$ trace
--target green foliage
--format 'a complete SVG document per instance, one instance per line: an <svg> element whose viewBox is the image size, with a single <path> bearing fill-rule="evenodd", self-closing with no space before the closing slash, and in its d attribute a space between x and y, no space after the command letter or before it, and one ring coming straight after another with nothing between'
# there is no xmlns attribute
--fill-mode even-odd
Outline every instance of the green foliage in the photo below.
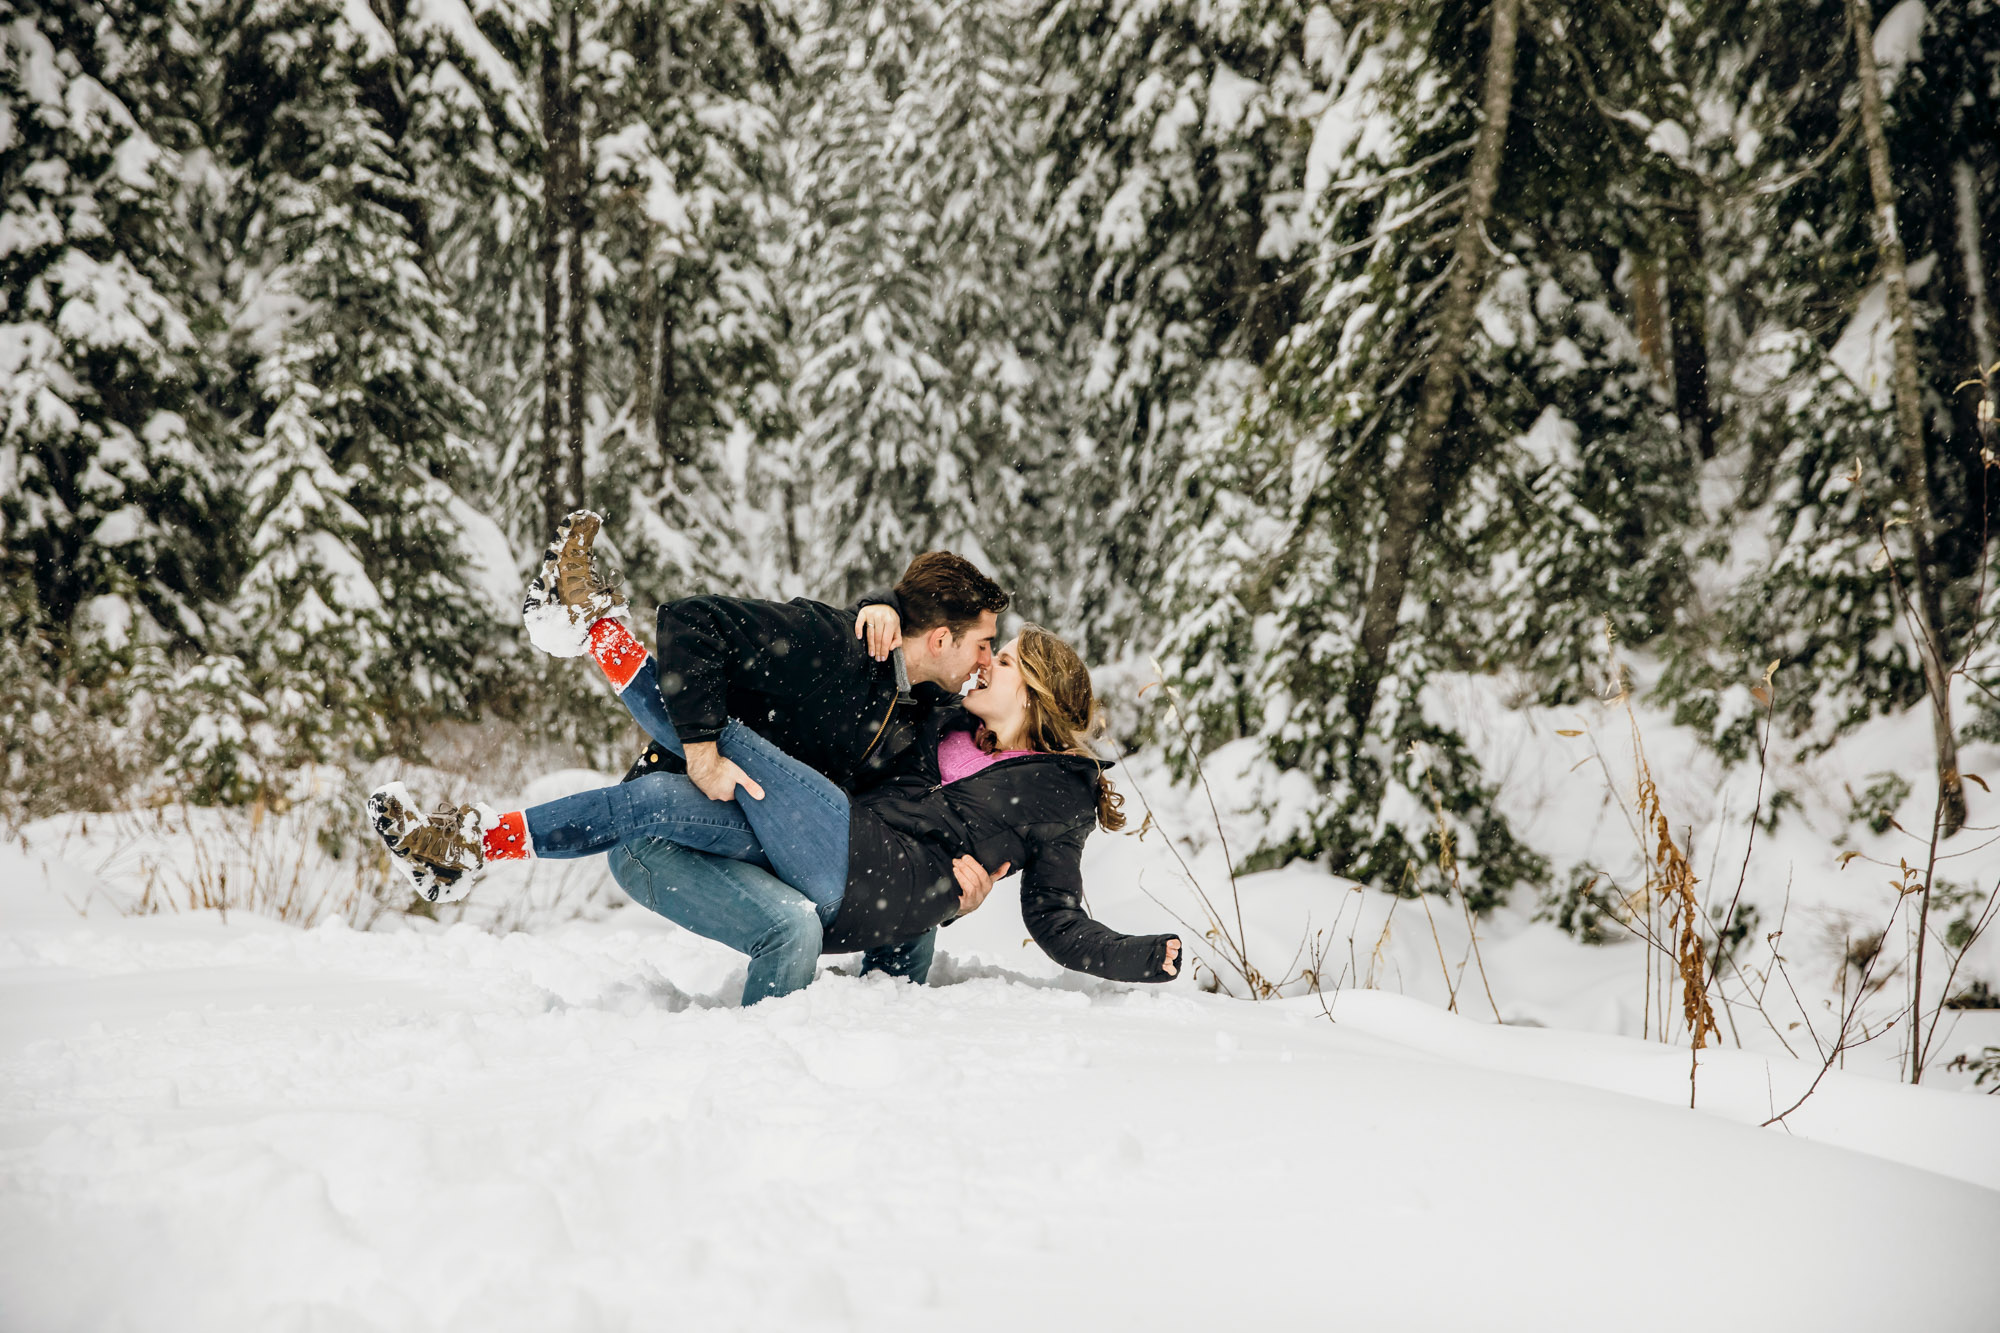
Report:
<svg viewBox="0 0 2000 1333"><path fill-rule="evenodd" d="M1897 812L1912 793L1912 786L1904 775L1892 772L1871 774L1868 788L1854 798L1849 818L1865 822L1870 831L1878 835L1887 833Z"/></svg>
<svg viewBox="0 0 2000 1333"><path fill-rule="evenodd" d="M1579 865L1571 869L1567 885L1559 890L1552 887L1544 890L1535 919L1554 923L1558 928L1585 944L1600 945L1627 937L1627 932L1616 928L1616 920L1622 909L1617 899L1615 887L1601 872Z"/></svg>
<svg viewBox="0 0 2000 1333"><path fill-rule="evenodd" d="M1476 906L1532 882L1564 929L1599 934L1604 906L1513 838L1494 787L1438 705L1462 674L1505 672L1515 697L1555 705L1583 697L1605 632L1662 663L1661 695L1727 759L1755 753L1763 710L1749 686L1778 659L1777 734L1801 751L1923 697L1899 592L1913 577L1885 379L1878 277L1842 0L1549 3L1526 8L1485 280L1395 641L1374 711L1352 717L1367 587L1432 352L1476 133L1489 11L1480 0L1077 5L985 0L371 7L316 0L0 0L0 581L7 589L0 733L22 775L56 736L118 752L102 783L75 765L63 800L105 801L152 778L201 800L251 800L300 765L414 750L429 723L487 712L614 764L628 730L613 702L527 654L500 604L521 558L541 548L544 357L577 371L585 497L610 515L604 546L639 604L699 588L840 596L889 577L921 546L965 548L1097 660L1160 661L1189 709L1171 756L1231 767L1267 817L1248 866L1314 856L1394 891L1438 888L1440 805ZM2000 268L2000 44L1993 0L1929 6L1916 44L1887 66L1889 132L1914 292L1946 639L1997 692L1988 469L1973 429L1974 271ZM581 117L578 338L544 336L552 145L544 140L544 55L555 53ZM1883 774L1854 812L1878 830L1907 793ZM2000 737L1992 696L1975 689L1965 737Z"/></svg>
<svg viewBox="0 0 2000 1333"><path fill-rule="evenodd" d="M1310 244L1315 181L1307 167L1310 118L1348 61L1344 30L1328 11L1288 0L1220 7L1178 0L1156 5L1123 0L1104 6L1043 4L1037 18L1045 69L1037 112L1046 140L1037 171L1038 220L1054 270L1044 299L1054 304L1062 339L1055 357L1068 455L1042 518L1054 553L1047 593L1058 621L1080 630L1094 651L1151 650L1162 614L1178 617L1186 608L1161 592L1167 566L1206 502L1188 487L1183 454L1204 434L1245 369L1262 363L1293 321ZM1088 550L1093 561L1064 560L1061 553Z"/></svg>

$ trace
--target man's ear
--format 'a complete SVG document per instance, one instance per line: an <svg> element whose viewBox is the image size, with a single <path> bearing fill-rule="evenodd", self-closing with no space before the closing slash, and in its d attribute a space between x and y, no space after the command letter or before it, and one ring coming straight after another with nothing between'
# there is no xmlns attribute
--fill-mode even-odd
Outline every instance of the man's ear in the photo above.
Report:
<svg viewBox="0 0 2000 1333"><path fill-rule="evenodd" d="M941 625L934 628L925 635L926 649L933 655L940 653L953 643L955 638L948 625Z"/></svg>

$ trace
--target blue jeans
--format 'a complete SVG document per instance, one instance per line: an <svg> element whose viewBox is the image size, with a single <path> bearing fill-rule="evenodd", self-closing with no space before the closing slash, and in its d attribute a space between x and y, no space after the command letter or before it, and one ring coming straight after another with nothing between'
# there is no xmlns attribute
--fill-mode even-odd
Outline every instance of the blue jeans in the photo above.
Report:
<svg viewBox="0 0 2000 1333"><path fill-rule="evenodd" d="M538 856L556 859L595 855L634 838L663 838L687 848L767 867L813 902L825 924L836 916L847 881L850 804L842 788L733 719L718 738L718 749L764 789L763 799L712 800L683 775L658 773L531 807L523 813ZM655 739L678 754L683 751L659 695L651 657L620 697Z"/></svg>
<svg viewBox="0 0 2000 1333"><path fill-rule="evenodd" d="M742 999L745 1005L800 989L813 980L822 937L821 919L809 900L765 870L746 862L689 849L660 837L648 836L617 844L607 858L612 874L633 900L684 928L749 955L750 965Z"/></svg>
<svg viewBox="0 0 2000 1333"><path fill-rule="evenodd" d="M742 999L746 1005L795 991L812 982L823 936L821 919L805 896L755 865L689 849L659 837L645 837L616 845L607 857L612 874L633 900L689 930L747 954L751 959ZM863 973L877 971L924 984L934 959L935 929L916 939L866 952Z"/></svg>
<svg viewBox="0 0 2000 1333"><path fill-rule="evenodd" d="M849 805L844 791L734 721L719 739L719 750L765 788L765 800L713 802L683 776L662 773L535 807L524 813L539 854L560 859L608 851L611 872L634 900L690 930L751 955L744 1003L787 993L811 982L823 928L835 917L845 888ZM678 756L685 753L658 688L657 666L650 654L619 697L649 736ZM936 930L914 940L867 951L863 968L923 983L933 962ZM784 881L764 869L775 864ZM766 854L766 836L776 851Z"/></svg>

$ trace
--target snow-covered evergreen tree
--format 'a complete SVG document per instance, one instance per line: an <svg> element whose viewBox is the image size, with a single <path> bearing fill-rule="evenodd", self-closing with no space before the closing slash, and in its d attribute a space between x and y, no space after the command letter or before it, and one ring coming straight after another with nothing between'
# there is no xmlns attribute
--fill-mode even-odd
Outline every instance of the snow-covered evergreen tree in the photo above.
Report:
<svg viewBox="0 0 2000 1333"><path fill-rule="evenodd" d="M393 34L366 12L298 1L217 11L223 74L221 156L233 174L242 248L232 259L232 345L241 366L247 438L243 491L251 515L245 574L236 598L242 648L285 753L316 757L386 745L396 725L464 705L493 615L467 582L467 541L451 482L466 477L460 432L478 421L477 404L463 387L462 328L428 252L428 209L412 168L404 63Z"/></svg>
<svg viewBox="0 0 2000 1333"><path fill-rule="evenodd" d="M129 664L132 648L197 643L208 631L222 571L204 530L226 525L196 391L200 372L193 310L182 280L184 247L171 204L179 162L147 129L127 101L172 23L116 4L23 5L0 4L0 579L31 583L41 639L74 670L73 649L88 646Z"/></svg>
<svg viewBox="0 0 2000 1333"><path fill-rule="evenodd" d="M492 427L478 446L496 512L518 552L539 551L549 510L543 484L552 419L563 479L580 430L585 498L610 520L604 544L640 601L702 587L773 588L795 568L784 521L787 351L780 290L769 249L779 165L775 112L790 65L785 17L766 6L611 0L548 11L513 9L482 14L480 31L492 39L475 59L453 58L458 77L438 80L440 117L455 122L466 151L438 189L440 250L470 327L472 380ZM575 259L581 300L572 307L568 265ZM461 110L446 115L444 92L456 89ZM573 68L568 34L577 25Z"/></svg>
<svg viewBox="0 0 2000 1333"><path fill-rule="evenodd" d="M1751 745L1758 711L1744 687L1771 660L1781 661L1780 718L1799 746L1818 747L1879 711L1916 706L1927 693L1902 597L1915 583L1907 537L1906 464L1895 438L1890 323L1871 217L1869 170L1860 142L1852 42L1836 55L1825 35L1845 32L1841 0L1776 0L1695 11L1703 60L1690 67L1711 109L1696 150L1717 200L1709 245L1730 372L1722 408L1732 430L1714 514L1720 594L1714 615L1692 619L1678 638L1666 686L1681 712L1731 755ZM1992 472L1983 461L1976 418L1979 387L1962 387L1993 359L1992 269L2000 233L2000 46L1990 0L1931 6L1912 1L1878 8L1873 50L1886 92L1884 110L1917 331L1942 636L1953 661L1974 638L1973 614L1994 537Z"/></svg>
<svg viewBox="0 0 2000 1333"><path fill-rule="evenodd" d="M1037 179L1044 239L1057 270L1052 296L1066 340L1050 369L1064 376L1062 412L1070 461L1060 511L1049 513L1052 549L1091 552L1091 558L1055 571L1062 622L1088 631L1094 651L1151 644L1162 568L1183 532L1182 448L1249 366L1261 364L1295 320L1304 241L1296 222L1306 167L1306 129L1345 58L1332 13L1289 0L1244 6L1114 3L1102 7L1044 4L1039 21L1045 151Z"/></svg>
<svg viewBox="0 0 2000 1333"><path fill-rule="evenodd" d="M1405 5L1367 9L1350 31L1320 16L1315 49L1340 89L1318 121L1296 227L1311 229L1314 248L1298 325L1280 342L1252 411L1210 431L1176 478L1201 526L1170 566L1169 595L1179 617L1169 641L1169 668L1186 684L1205 745L1238 739L1238 761L1261 772L1269 804L1299 812L1249 851L1265 859L1326 852L1349 873L1393 886L1416 864L1420 883L1439 874L1429 840L1439 800L1461 826L1459 851L1475 901L1492 901L1540 868L1491 807L1491 790L1457 737L1425 708L1425 686L1438 670L1514 668L1546 700L1574 698L1585 686L1607 617L1626 638L1653 638L1680 596L1679 528L1689 499L1689 462L1665 392L1627 321L1620 260L1643 244L1645 220L1617 188L1678 139L1632 99L1646 88L1636 77L1616 94L1636 123L1603 116L1581 80L1615 63L1582 51L1583 19L1539 7L1521 28L1505 146L1483 242L1495 254L1476 305L1387 661L1376 669L1361 638L1394 481L1416 433L1426 368L1449 334L1439 323L1479 117L1484 43L1462 41L1463 10ZM1317 793L1313 801L1279 800L1288 773L1303 773Z"/></svg>
<svg viewBox="0 0 2000 1333"><path fill-rule="evenodd" d="M779 12L762 5L663 5L653 0L603 4L592 30L609 53L588 88L594 301L600 401L593 411L592 498L606 509L634 591L662 599L703 587L768 592L798 585L808 558L797 547L789 516L804 500L786 450L793 428L784 390L790 371L773 225L783 187L777 115L790 73L789 39Z"/></svg>
<svg viewBox="0 0 2000 1333"><path fill-rule="evenodd" d="M789 245L800 368L796 387L803 465L818 482L812 501L811 543L824 554L826 591L847 595L894 579L911 553L948 546L1006 571L1024 556L1021 508L1046 445L1046 368L1036 364L1051 344L1029 229L1028 69L1021 45L1028 14L1010 0L828 0L807 10L793 138L792 197L801 226Z"/></svg>

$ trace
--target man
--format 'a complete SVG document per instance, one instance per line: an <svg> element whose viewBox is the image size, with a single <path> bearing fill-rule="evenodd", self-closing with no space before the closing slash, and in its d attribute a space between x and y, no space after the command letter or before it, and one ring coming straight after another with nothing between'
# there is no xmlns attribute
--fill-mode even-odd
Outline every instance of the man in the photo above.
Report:
<svg viewBox="0 0 2000 1333"><path fill-rule="evenodd" d="M762 795L716 748L715 737L734 716L853 794L865 790L895 771L925 712L959 693L973 673L989 667L998 614L1010 597L967 559L937 550L916 556L891 592L865 597L854 608L840 609L803 598L786 603L704 595L663 605L658 613L657 688L684 749L686 773L711 799L731 800L739 783ZM876 603L895 610L902 626L902 658L910 692L899 689L894 655L864 649L858 616ZM640 760L640 773L669 763L656 745Z"/></svg>
<svg viewBox="0 0 2000 1333"><path fill-rule="evenodd" d="M853 794L894 774L918 736L925 713L955 697L975 671L989 669L997 619L1010 597L970 561L946 551L918 555L892 590L845 610L802 598L786 603L715 596L696 596L659 607L657 655L649 655L614 618L623 600L597 580L588 553L600 520L582 512L565 522L528 597L526 616L531 636L549 652L593 656L636 716L656 738L625 778L680 770L714 800L761 799L763 790L718 752L715 739L732 716ZM631 897L685 927L753 956L745 1003L809 982L827 919L801 895L760 867L648 838L619 845L607 857L614 876ZM864 967L923 982L933 958L935 933L864 955ZM901 619L901 649L880 636L866 648L860 616L871 605L886 606Z"/></svg>

